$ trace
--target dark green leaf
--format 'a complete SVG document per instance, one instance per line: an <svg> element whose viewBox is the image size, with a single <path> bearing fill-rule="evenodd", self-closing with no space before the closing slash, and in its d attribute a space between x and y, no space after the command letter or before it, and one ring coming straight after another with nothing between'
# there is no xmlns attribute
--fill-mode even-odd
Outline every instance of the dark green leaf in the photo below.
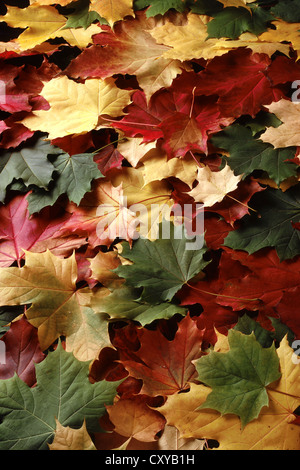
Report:
<svg viewBox="0 0 300 470"><path fill-rule="evenodd" d="M214 136L211 140L213 144L217 147L227 150L230 154L230 158L224 157L227 163L236 175L244 174L245 176L249 175L255 170L263 170L267 172L270 178L274 180L278 185L286 179L292 176L297 176L297 164L286 160L294 158L296 151L296 147L291 147L275 149L272 145L253 138L252 133L250 128L236 124L228 127L223 131Z"/></svg>
<svg viewBox="0 0 300 470"><path fill-rule="evenodd" d="M259 193L255 194L251 200L251 207L259 212L246 215L241 221L241 227L233 231L225 238L224 245L239 250L244 250L251 254L265 247L275 247L281 261L287 259L291 259L300 253L300 231L293 227L292 223L300 223L300 193L299 184L284 192L278 190L269 188Z"/></svg>
<svg viewBox="0 0 300 470"><path fill-rule="evenodd" d="M80 427L86 421L88 431L99 431L99 419L106 411L105 405L112 404L119 382L110 382L102 381L92 384L89 380L89 362L80 362L71 353L67 353L60 343L55 351L48 354L44 361L36 365L37 386L31 388L16 375L12 378L0 381L0 413L2 420L0 427L0 450L46 450L54 435L56 427L56 418L63 426Z"/></svg>
<svg viewBox="0 0 300 470"><path fill-rule="evenodd" d="M198 249L188 249L191 240L186 236L183 225L175 227L170 223L170 238L159 238L153 241L149 241L148 239L140 238L134 242L132 250L127 242L123 243L122 257L131 260L134 264L120 266L114 271L121 277L125 278L127 284L133 287L143 287L143 291L139 300L155 304L161 303L163 301L170 301L181 287L203 269L209 263L202 258L207 249L206 246ZM166 220L163 224L169 224Z"/></svg>
<svg viewBox="0 0 300 470"><path fill-rule="evenodd" d="M36 190L28 196L28 207L30 214L38 212L43 208L47 206L52 206L61 194L66 194L70 200L76 204L79 204L85 193L91 190L91 184L92 180L103 176L93 158L93 154L80 154L71 156L65 153L58 156L53 163L54 168L56 172L56 177L48 191Z"/></svg>
<svg viewBox="0 0 300 470"><path fill-rule="evenodd" d="M130 319L138 322L143 326L149 324L158 319L167 319L177 314L185 315L187 311L186 309L170 302L163 302L156 305L152 305L148 303L143 303L138 301L140 290L135 289L124 286L124 287L116 289L108 296L101 298L101 302L96 302L96 304L92 304L93 310L97 313L107 313L111 319Z"/></svg>
<svg viewBox="0 0 300 470"><path fill-rule="evenodd" d="M198 379L212 388L212 392L208 396L206 402L199 408L211 408L216 410L223 414L233 413L239 416L243 427L248 423L259 416L262 407L268 406L269 401L266 387L273 382L279 379L281 375L279 368L279 361L274 344L269 348L263 348L256 339L254 334L249 335L245 335L238 331L231 329L228 334L228 339L230 348L228 352L224 353L211 351L208 355L202 357L196 361L196 368L199 375Z"/></svg>

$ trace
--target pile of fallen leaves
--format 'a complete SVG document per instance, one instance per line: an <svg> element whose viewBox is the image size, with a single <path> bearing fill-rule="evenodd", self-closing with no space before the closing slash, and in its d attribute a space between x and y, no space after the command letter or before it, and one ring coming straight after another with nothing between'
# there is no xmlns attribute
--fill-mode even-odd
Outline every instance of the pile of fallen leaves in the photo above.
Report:
<svg viewBox="0 0 300 470"><path fill-rule="evenodd" d="M299 178L300 116L300 0L77 0L11 0L1 1L0 34L0 148L0 323L1 327L0 404L0 449L21 449L219 449L299 449L300 359L294 347L300 337L299 295L300 291L300 206ZM191 239L176 213L190 206L193 221L204 214L204 244L187 246ZM133 224L138 232L144 226L143 237L132 233ZM169 227L168 238L161 233Z"/></svg>

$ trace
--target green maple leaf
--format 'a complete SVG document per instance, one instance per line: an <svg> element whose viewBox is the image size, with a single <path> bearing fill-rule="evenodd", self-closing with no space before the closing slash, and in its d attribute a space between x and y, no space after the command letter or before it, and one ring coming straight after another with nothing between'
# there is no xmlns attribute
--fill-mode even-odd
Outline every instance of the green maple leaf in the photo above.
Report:
<svg viewBox="0 0 300 470"><path fill-rule="evenodd" d="M149 7L146 12L146 17L152 17L160 14L163 15L170 9L174 9L179 12L185 11L186 6L185 1L181 0L135 0L134 6L137 11L146 7Z"/></svg>
<svg viewBox="0 0 300 470"><path fill-rule="evenodd" d="M67 353L59 342L56 350L48 354L44 361L36 365L37 386L31 388L16 375L9 379L0 381L0 413L2 420L0 427L0 450L47 450L54 436L56 425L56 418L63 426L80 427L85 420L88 431L100 431L98 421L106 410L105 405L112 404L119 382L110 382L102 381L92 384L89 380L89 362L79 362L71 353Z"/></svg>
<svg viewBox="0 0 300 470"><path fill-rule="evenodd" d="M128 319L139 322L143 326L151 323L157 319L167 319L177 314L185 315L186 309L170 302L163 302L156 305L152 305L148 303L138 301L140 289L134 289L126 286L114 290L109 296L103 297L98 301L96 295L93 297L91 305L95 313L107 313L111 319Z"/></svg>
<svg viewBox="0 0 300 470"><path fill-rule="evenodd" d="M292 176L297 176L297 164L285 160L294 158L296 151L296 147L291 147L275 149L272 145L253 138L252 133L250 128L244 127L238 124L235 124L228 127L223 131L212 138L212 144L227 151L231 154L229 158L225 157L227 163L236 175L244 174L245 176L249 175L255 170L263 170L267 172L270 178L274 180L278 185L286 179Z"/></svg>
<svg viewBox="0 0 300 470"><path fill-rule="evenodd" d="M257 213L253 213L244 217L241 221L241 225L238 229L231 232L224 240L224 245L237 250L244 250L251 254L265 247L275 247L281 261L287 259L291 259L300 253L300 231L295 228L292 223L300 223L300 204L299 183L285 192L278 190L269 188L259 194L255 194L251 200L251 207L257 210Z"/></svg>
<svg viewBox="0 0 300 470"><path fill-rule="evenodd" d="M8 151L1 152L0 165L0 201L3 202L5 198L6 188L15 180L22 180L23 184L27 187L31 185L35 185L40 188L47 188L48 184L52 180L52 176L55 169L51 162L46 158L50 154L55 154L62 153L62 150L56 148L41 138L30 146L23 147L18 150Z"/></svg>
<svg viewBox="0 0 300 470"><path fill-rule="evenodd" d="M273 13L275 17L280 18L285 21L294 23L296 22L300 22L300 4L299 0L280 0L280 2L276 5L271 8L271 12Z"/></svg>
<svg viewBox="0 0 300 470"><path fill-rule="evenodd" d="M208 36L210 38L219 38L226 37L232 39L237 39L243 32L249 32L258 35L267 30L267 22L274 20L274 17L260 7L256 6L252 11L252 15L246 8L240 7L227 7L215 15L214 19L209 22L207 26Z"/></svg>
<svg viewBox="0 0 300 470"><path fill-rule="evenodd" d="M28 207L30 214L38 212L43 208L47 206L52 206L61 194L66 194L71 202L79 204L85 193L91 190L91 182L92 180L103 176L93 158L93 154L80 154L71 156L65 153L56 158L53 162L53 166L55 171L54 180L51 187L46 191L37 189L28 196Z"/></svg>
<svg viewBox="0 0 300 470"><path fill-rule="evenodd" d="M153 241L142 238L137 239L131 249L127 241L123 245L122 257L131 260L134 264L120 266L114 270L119 276L125 278L127 284L133 287L143 287L143 291L139 300L155 304L171 300L179 289L188 281L201 271L208 263L202 258L207 249L206 246L196 250L192 250L186 249L190 239L186 235L183 226L174 227L171 223L170 238L159 238Z"/></svg>
<svg viewBox="0 0 300 470"><path fill-rule="evenodd" d="M93 11L89 11L90 4L89 0L81 0L70 3L64 13L64 14L68 19L67 23L63 29L74 28L78 28L83 27L81 28L87 29L94 21L98 21L102 24L107 24L106 20L100 17L98 13Z"/></svg>
<svg viewBox="0 0 300 470"><path fill-rule="evenodd" d="M268 348L263 348L256 339L254 334L246 335L234 330L229 330L228 337L230 349L227 353L211 352L206 356L202 357L195 362L199 380L212 388L212 392L208 396L206 402L199 408L211 408L216 410L223 414L233 413L239 416L243 427L252 420L258 417L263 406L268 406L269 402L266 386L279 379L281 375L279 368L279 359L274 344Z"/></svg>

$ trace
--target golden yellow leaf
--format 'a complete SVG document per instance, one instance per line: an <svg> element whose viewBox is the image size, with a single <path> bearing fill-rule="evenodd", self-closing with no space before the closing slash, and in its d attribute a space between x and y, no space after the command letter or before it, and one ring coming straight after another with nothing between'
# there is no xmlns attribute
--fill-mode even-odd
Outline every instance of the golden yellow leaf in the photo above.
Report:
<svg viewBox="0 0 300 470"><path fill-rule="evenodd" d="M141 225L136 228L143 236L151 240L156 239L158 232L158 224L162 221L163 217L168 218L170 214L174 202L171 196L171 187L169 183L165 181L156 181L146 184L143 177L142 166L138 169L125 167L121 171L111 175L112 184L115 186L122 184L123 194L127 200L127 205L131 211L135 212ZM139 209L141 204L142 211Z"/></svg>
<svg viewBox="0 0 300 470"><path fill-rule="evenodd" d="M157 149L156 149L149 152L141 161L143 165L141 169L144 179L145 185L153 181L160 181L166 178L175 177L186 183L191 188L193 183L196 179L198 166L192 156L188 154L183 158L177 158L167 159L167 155Z"/></svg>
<svg viewBox="0 0 300 470"><path fill-rule="evenodd" d="M276 27L276 29L270 29L259 36L259 40L264 41L282 42L283 41L290 42L293 48L299 56L300 46L300 32L299 34L300 27L300 23L292 23L286 22L282 20L277 20L272 22L272 25Z"/></svg>
<svg viewBox="0 0 300 470"><path fill-rule="evenodd" d="M73 451L84 450L96 450L91 438L87 431L85 420L80 429L75 429L68 426L66 427L60 424L60 423L56 418L56 427L55 434L53 442L49 446L49 450L69 450Z"/></svg>
<svg viewBox="0 0 300 470"><path fill-rule="evenodd" d="M116 117L123 114L123 108L130 103L131 91L122 90L117 87L113 78L108 78L104 80L98 79L94 79L86 80L85 83L78 83L63 76L49 81L45 84L41 94L48 102L50 106L50 110L41 110L35 111L21 122L32 131L40 131L49 133L49 139L53 139L70 135L84 133L97 128L100 115L108 115L112 117Z"/></svg>
<svg viewBox="0 0 300 470"><path fill-rule="evenodd" d="M65 27L67 20L64 16L60 15L56 8L52 6L41 6L38 4L34 4L24 9L8 6L6 15L0 17L0 21L4 21L10 26L16 28L26 28L15 41L19 46L21 51L31 49L41 44L50 39L61 37L65 39L71 46L76 46L80 48L86 47L92 40L92 35L99 33L99 27L96 25L92 25L85 30L83 28L75 29L62 29Z"/></svg>
<svg viewBox="0 0 300 470"><path fill-rule="evenodd" d="M122 141L118 145L118 149L119 151L133 167L136 167L140 160L151 150L156 148L156 142L143 143L143 138L135 137L137 138L128 138Z"/></svg>
<svg viewBox="0 0 300 470"><path fill-rule="evenodd" d="M209 59L224 53L223 51L219 52L217 49L213 49L218 39L207 39L207 17L190 13L187 18L187 23L183 25L176 25L170 22L166 22L164 25L155 27L149 31L150 33L158 43L168 46L172 48L164 52L162 57L172 59L177 59L181 61L191 60L197 58Z"/></svg>
<svg viewBox="0 0 300 470"><path fill-rule="evenodd" d="M276 148L279 148L300 145L300 136L298 131L300 124L300 110L299 103L294 103L291 101L284 99L279 100L281 101L270 103L272 105L266 106L271 113L274 113L283 124L276 128L270 127L261 135L260 139L265 142L270 143Z"/></svg>
<svg viewBox="0 0 300 470"><path fill-rule="evenodd" d="M265 53L270 57L277 51L281 52L288 56L289 54L290 48L289 44L285 44L278 42L270 40L262 40L255 35L251 33L246 32L241 35L237 40L223 39L219 39L214 46L214 49L218 50L221 55L221 52L225 53L233 49L241 47L246 47L250 49L255 53Z"/></svg>
<svg viewBox="0 0 300 470"><path fill-rule="evenodd" d="M108 324L106 315L100 315L95 313L90 306L93 295L89 289L82 289L77 292L77 297L81 307L76 318L77 328L66 337L66 351L71 352L79 361L90 361L98 357L100 350L106 347L111 347L111 345L108 328ZM97 290L97 302L99 303L106 296L110 294L109 290L103 287Z"/></svg>
<svg viewBox="0 0 300 470"><path fill-rule="evenodd" d="M111 27L113 27L114 23L122 19L126 16L134 16L133 5L133 0L91 0L90 7L90 11L96 11L101 17L105 18Z"/></svg>
<svg viewBox="0 0 300 470"><path fill-rule="evenodd" d="M68 335L74 332L80 323L81 310L86 306L81 304L82 300L80 290L76 292L77 264L74 255L66 259L58 258L48 251L44 253L25 252L26 265L20 268L16 267L0 268L0 293L1 305L21 305L32 304L26 313L26 317L33 326L37 327L41 347L44 351L61 335Z"/></svg>
<svg viewBox="0 0 300 470"><path fill-rule="evenodd" d="M211 389L203 385L192 384L189 392L182 394L176 394L169 397L164 405L157 409L167 418L167 424L174 426L179 430L182 438L214 439L218 441L220 445L217 450L298 450L300 443L299 427L294 422L296 417L293 413L300 404L300 381L298 365L293 364L292 358L293 350L288 344L285 337L277 351L280 361L280 367L282 375L278 382L274 384L272 388L267 387L269 398L269 406L263 408L258 418L247 424L242 432L239 417L230 414L222 416L219 412L208 409L198 410L199 406L204 403Z"/></svg>
<svg viewBox="0 0 300 470"><path fill-rule="evenodd" d="M215 172L211 171L209 167L198 168L198 172L197 177L198 185L193 189L188 194L194 198L196 202L200 202L203 203L204 207L210 207L216 203L222 201L227 194L235 190L243 175L234 176L234 173L227 164L222 170Z"/></svg>

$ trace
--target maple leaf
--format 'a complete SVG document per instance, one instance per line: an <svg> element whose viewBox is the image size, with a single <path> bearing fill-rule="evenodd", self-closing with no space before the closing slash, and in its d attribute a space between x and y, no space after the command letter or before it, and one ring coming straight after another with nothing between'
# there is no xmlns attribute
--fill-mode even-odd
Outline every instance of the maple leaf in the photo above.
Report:
<svg viewBox="0 0 300 470"><path fill-rule="evenodd" d="M214 37L226 37L234 39L238 38L243 33L247 31L258 35L267 30L267 23L273 19L272 15L258 6L254 9L247 9L243 7L227 7L218 13L208 24L207 30L209 38Z"/></svg>
<svg viewBox="0 0 300 470"><path fill-rule="evenodd" d="M98 293L95 293L91 301L91 305L95 313L105 313L109 315L110 319L128 319L139 322L143 326L149 324L158 319L166 319L171 318L176 314L185 315L187 310L185 308L170 302L162 302L155 305L148 303L139 301L140 295L140 289L135 289L124 286L123 287L113 289L110 295L98 298Z"/></svg>
<svg viewBox="0 0 300 470"><path fill-rule="evenodd" d="M268 398L266 387L280 378L279 365L279 360L274 345L267 349L260 346L253 334L249 335L244 335L235 330L230 330L228 334L229 347L229 351L225 353L212 352L206 356L197 360L196 365L199 380L212 387L212 391L208 396L205 402L201 407L219 410L222 414L233 413L240 416L243 429L253 419L257 418L263 406L268 406Z"/></svg>
<svg viewBox="0 0 300 470"><path fill-rule="evenodd" d="M280 261L275 249L269 248L250 256L246 252L229 250L232 258L238 261L244 266L248 267L250 271L243 276L239 276L235 281L232 279L229 285L222 289L223 298L218 298L218 303L225 305L229 305L235 309L239 309L246 308L250 310L259 309L262 313L264 305L275 306L281 305L282 298L285 292L292 293L299 284L300 280L299 267L297 260L291 263L290 261ZM241 296L241 291L243 294L244 300Z"/></svg>
<svg viewBox="0 0 300 470"><path fill-rule="evenodd" d="M73 9L71 4L70 6L71 10L64 12L65 15L68 19L65 28L78 28L82 27L82 28L86 29L95 21L99 21L100 24L107 22L104 19L100 17L98 13L93 11L89 11L90 4L89 0L80 0L72 4L74 7Z"/></svg>
<svg viewBox="0 0 300 470"><path fill-rule="evenodd" d="M1 363L1 369L0 376L2 380L12 377L16 373L29 387L33 386L36 382L35 370L34 365L44 360L45 356L41 350L38 342L37 331L23 316L18 320L12 322L8 330L0 340L4 342L6 351L5 364Z"/></svg>
<svg viewBox="0 0 300 470"><path fill-rule="evenodd" d="M224 245L236 249L246 250L250 254L268 246L275 247L281 261L285 259L290 259L299 254L299 232L292 226L292 222L298 222L299 218L299 203L298 186L294 186L284 193L279 190L268 189L254 196L251 201L251 205L255 210L254 198L259 205L258 210L260 215L260 219L255 215L246 215L243 219L241 227L229 234L224 241Z"/></svg>
<svg viewBox="0 0 300 470"><path fill-rule="evenodd" d="M170 341L158 330L152 331L144 329L138 336L141 345L137 352L139 358L141 362L135 362L131 360L121 360L124 366L131 376L143 380L143 384L141 392L151 396L160 395L165 396L187 388L189 382L194 381L196 372L192 361L199 358L203 354L201 350L203 335L203 331L199 330L195 321L188 315L180 321L174 339Z"/></svg>
<svg viewBox="0 0 300 470"><path fill-rule="evenodd" d="M178 451L195 450L203 450L205 445L205 441L196 439L184 439L180 438L178 430L173 426L168 426L166 425L163 431L162 435L158 441L158 450L171 450L176 448Z"/></svg>
<svg viewBox="0 0 300 470"><path fill-rule="evenodd" d="M197 74L193 72L185 72L172 84L173 88L177 82L180 90L183 91L183 87L191 89L195 86L194 95L198 96L203 94L208 95L213 95L217 94L219 97L218 104L223 116L233 116L238 117L244 114L248 114L254 117L265 103L267 105L283 96L281 91L271 87L270 81L268 78L268 70L271 65L271 59L264 54L253 54L250 49L239 49L228 52L220 57L216 57L211 60L204 69Z"/></svg>
<svg viewBox="0 0 300 470"><path fill-rule="evenodd" d="M102 381L92 384L89 380L89 362L79 362L71 353L65 352L60 342L55 351L49 353L44 361L36 365L37 386L31 389L16 375L12 378L0 381L2 420L0 427L1 442L0 447L4 449L34 449L47 450L47 445L53 439L56 429L56 418L63 426L80 427L86 421L87 429L91 431L99 430L98 420L105 411L105 404L111 404L116 393L116 389L120 382L108 382ZM27 433L29 425L31 433ZM45 410L45 400L48 404Z"/></svg>
<svg viewBox="0 0 300 470"><path fill-rule="evenodd" d="M36 216L29 217L27 194L25 196L21 195L16 196L0 208L0 215L2 222L0 229L0 267L10 266L15 260L21 267L21 261L25 255L25 251L38 252L46 251L47 247L57 256L67 255L71 254L72 250L82 245L86 240L73 237L73 239L60 237L56 237L56 233L64 224L69 215L58 208L46 209Z"/></svg>
<svg viewBox="0 0 300 470"><path fill-rule="evenodd" d="M200 58L209 59L224 53L215 48L217 40L215 39L207 39L207 26L206 19L198 15L189 12L186 25L176 25L170 22L167 22L163 25L150 30L150 33L158 43L171 47L168 51L164 52L163 57L167 58L176 59L183 61L191 60L195 58Z"/></svg>
<svg viewBox="0 0 300 470"><path fill-rule="evenodd" d="M286 179L297 174L297 165L291 161L287 161L293 158L296 152L296 148L291 146L287 148L278 148L277 150L271 145L261 142L262 138L258 140L253 138L252 133L250 128L244 127L238 124L234 124L222 131L218 135L212 136L211 141L215 146L223 149L229 151L229 157L225 157L227 163L236 175L242 174L247 175L258 169L266 171L270 177L275 181L278 186Z"/></svg>
<svg viewBox="0 0 300 470"><path fill-rule="evenodd" d="M168 301L172 299L177 291L187 282L202 270L208 263L202 259L206 250L205 246L199 249L190 249L186 250L186 245L189 239L186 235L184 226L175 226L170 223L170 238L161 237L153 241L142 238L137 239L132 248L124 243L122 245L122 256L127 259L133 262L133 264L120 266L114 271L120 276L126 279L126 283L134 287L143 287L143 291L140 300L155 304L161 301ZM165 224L169 224L165 220L161 225L162 231ZM169 257L170 251L175 256Z"/></svg>
<svg viewBox="0 0 300 470"><path fill-rule="evenodd" d="M92 277L99 281L102 285L110 289L114 289L121 286L124 281L117 276L118 275L112 271L119 266L121 262L118 254L114 251L105 252L99 251L95 257L89 259L90 265L92 272Z"/></svg>
<svg viewBox="0 0 300 470"><path fill-rule="evenodd" d="M62 194L66 194L70 202L73 202L78 205L87 192L91 191L91 184L93 180L103 176L93 158L93 154L88 153L69 156L71 155L64 153L56 157L52 163L54 170L53 185L48 187L47 190L38 189L33 191L28 197L29 209L30 213L38 212L46 206L52 206Z"/></svg>
<svg viewBox="0 0 300 470"><path fill-rule="evenodd" d="M70 451L79 450L97 450L91 438L87 431L86 426L85 420L80 428L76 429L69 426L62 426L56 418L56 426L54 438L51 444L49 444L49 450L72 450Z"/></svg>
<svg viewBox="0 0 300 470"><path fill-rule="evenodd" d="M185 1L183 0L135 0L135 8L140 9L147 7L146 13L147 17L152 17L158 15L164 15L168 10L173 9L179 12L184 12L186 8Z"/></svg>
<svg viewBox="0 0 300 470"><path fill-rule="evenodd" d="M262 134L260 138L263 142L267 142L271 144L276 148L295 146L299 146L299 140L295 127L299 121L299 108L297 104L285 99L283 99L275 103L275 102L268 106L266 106L270 112L275 114L282 123L279 127L274 128L270 127Z"/></svg>
<svg viewBox="0 0 300 470"><path fill-rule="evenodd" d="M66 71L67 75L77 78L106 78L111 76L116 73L136 75L139 84L144 91L148 100L157 91L163 87L167 87L171 85L174 78L181 73L183 65L177 60L162 58L162 54L170 48L157 44L155 40L150 34L149 30L156 26L154 22L144 18L144 15L138 14L135 19L130 18L122 22L116 24L113 31L103 28L102 32L93 37L95 45L86 49L75 59L71 63Z"/></svg>
<svg viewBox="0 0 300 470"><path fill-rule="evenodd" d="M153 181L159 181L170 177L174 177L187 184L191 188L196 178L198 166L190 152L183 158L176 158L168 159L166 154L158 149L148 151L139 162L143 164L142 171L145 184L147 184Z"/></svg>
<svg viewBox="0 0 300 470"><path fill-rule="evenodd" d="M131 92L126 90L122 90L116 87L114 78L107 78L106 80L94 79L88 80L84 83L78 83L64 76L54 79L45 84L41 95L49 102L50 109L46 111L35 111L21 122L31 130L47 132L49 139L53 139L73 134L78 134L92 130L98 126L99 116L104 115L108 115L112 117L116 117L123 114L123 108L129 104Z"/></svg>
<svg viewBox="0 0 300 470"><path fill-rule="evenodd" d="M2 293L1 300L2 305L25 305L32 304L25 314L31 324L39 329L38 334L42 350L46 349L61 335L70 335L76 332L82 324L84 316L90 312L84 290L76 291L77 269L75 254L66 259L58 258L48 250L44 253L25 252L25 266L21 268L16 267L0 268L0 288ZM37 269L40 275L36 278Z"/></svg>
<svg viewBox="0 0 300 470"><path fill-rule="evenodd" d="M192 101L191 108L187 112L175 112L169 117L163 120L159 127L162 130L164 139L162 146L166 151L169 158L184 156L190 150L199 150L207 154L207 146L208 136L221 130L221 126L226 126L232 122L231 118L222 117L219 107L214 97L203 97L198 100Z"/></svg>
<svg viewBox="0 0 300 470"><path fill-rule="evenodd" d="M91 0L90 6L90 10L95 11L102 17L106 19L112 28L116 22L122 19L127 16L135 16L132 8L133 0Z"/></svg>
<svg viewBox="0 0 300 470"><path fill-rule="evenodd" d="M17 39L19 45L21 50L25 51L43 43L48 40L53 38L60 37L64 38L71 45L81 47L87 46L91 41L92 35L98 33L99 29L97 25L92 25L86 30L64 29L67 20L64 16L60 15L56 8L52 6L41 6L36 3L24 9L8 6L6 15L0 17L0 20L4 21L10 26L16 28L26 28Z"/></svg>
<svg viewBox="0 0 300 470"><path fill-rule="evenodd" d="M229 415L221 416L219 412L211 410L198 410L210 392L210 388L202 385L197 385L192 383L190 391L186 393L169 396L166 404L159 408L159 412L165 416L169 425L176 426L179 430L182 438L186 438L211 439L218 441L220 446L214 450L291 450L299 448L299 434L297 425L292 422L296 419L288 409L277 400L270 396L270 406L263 409L258 419L251 422L241 432L240 419L233 415ZM285 439L281 439L284 432ZM276 398L278 399L279 393Z"/></svg>
<svg viewBox="0 0 300 470"><path fill-rule="evenodd" d="M298 32L300 27L300 24L295 22L291 23L280 20L275 20L277 21L272 21L271 25L276 29L271 28L267 31L262 33L259 37L260 40L265 41L276 41L280 42L285 41L290 42L293 48L297 53L300 49L300 45L299 36Z"/></svg>
<svg viewBox="0 0 300 470"><path fill-rule="evenodd" d="M35 185L39 187L46 188L51 180L55 168L54 167L47 157L50 154L56 154L61 153L61 149L56 149L48 142L41 138L30 146L25 146L18 150L6 151L2 151L0 172L0 199L3 203L6 193L6 187L16 179L21 179L26 186Z"/></svg>
<svg viewBox="0 0 300 470"><path fill-rule="evenodd" d="M236 176L234 174L227 164L223 169L217 172L211 171L209 167L198 168L197 179L198 185L188 193L198 202L202 202L205 208L212 206L216 203L222 201L225 196L236 189L238 184L242 177L242 175Z"/></svg>
<svg viewBox="0 0 300 470"><path fill-rule="evenodd" d="M157 228L164 213L169 213L172 205L171 191L167 183L161 182L155 182L144 186L144 181L141 172L131 168L123 168L122 172L117 172L110 175L111 179L100 179L91 192L86 194L79 206L75 208L69 207L72 216L63 229L68 234L68 230L88 233L91 246L102 244L110 246L117 236L130 242L138 236L138 230L150 237L156 236ZM138 205L143 203L143 211Z"/></svg>
<svg viewBox="0 0 300 470"><path fill-rule="evenodd" d="M156 435L164 429L165 421L163 416L155 410L150 408L147 402L148 397L138 396L130 399L122 399L113 405L106 406L110 421L114 424L114 431L123 436L145 442L151 442L156 440Z"/></svg>

